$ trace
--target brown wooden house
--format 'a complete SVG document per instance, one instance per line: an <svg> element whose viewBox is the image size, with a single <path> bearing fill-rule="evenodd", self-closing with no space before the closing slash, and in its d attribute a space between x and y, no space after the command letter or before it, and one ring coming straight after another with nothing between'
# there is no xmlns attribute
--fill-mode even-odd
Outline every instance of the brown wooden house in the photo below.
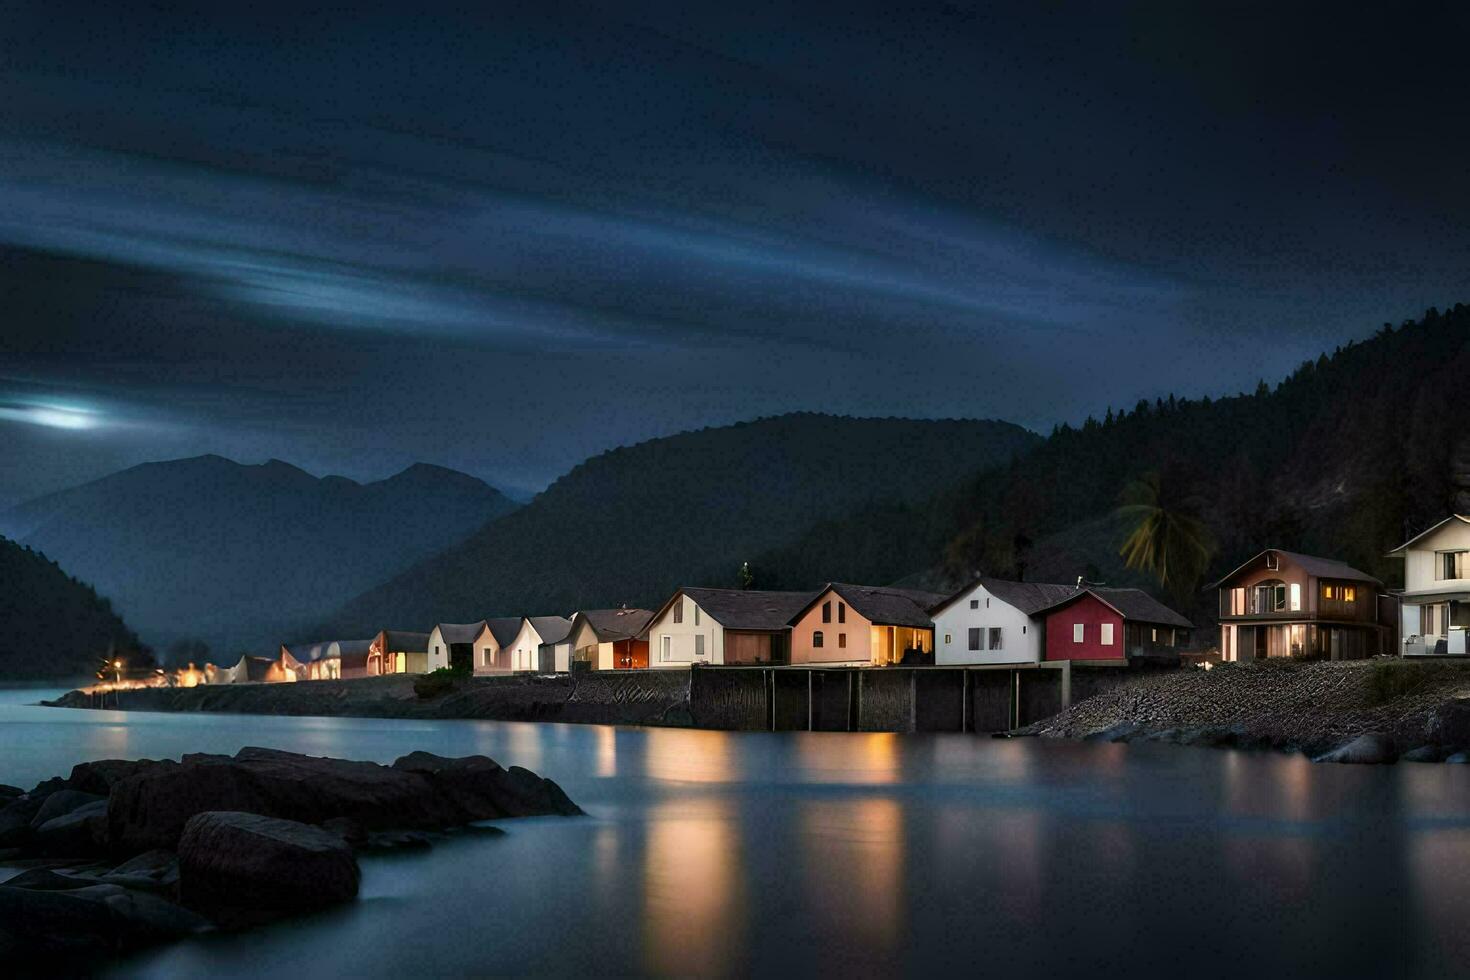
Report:
<svg viewBox="0 0 1470 980"><path fill-rule="evenodd" d="M1213 586L1218 589L1222 661L1241 661L1279 657L1314 657L1330 659L1361 659L1385 652L1389 625L1380 618L1379 592L1382 585L1376 578L1338 561L1269 548L1235 569Z"/></svg>

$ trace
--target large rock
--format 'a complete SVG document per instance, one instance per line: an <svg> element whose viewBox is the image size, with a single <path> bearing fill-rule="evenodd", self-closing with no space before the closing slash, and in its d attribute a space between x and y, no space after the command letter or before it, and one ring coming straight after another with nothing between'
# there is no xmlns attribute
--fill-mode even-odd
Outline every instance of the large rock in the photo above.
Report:
<svg viewBox="0 0 1470 980"><path fill-rule="evenodd" d="M39 808L31 822L32 827L38 827L49 821L67 814L85 805L94 803L105 799L104 795L68 789L52 793L43 799Z"/></svg>
<svg viewBox="0 0 1470 980"><path fill-rule="evenodd" d="M22 796L0 809L0 848L8 848L22 846L29 842L33 833L31 823L44 801Z"/></svg>
<svg viewBox="0 0 1470 980"><path fill-rule="evenodd" d="M120 760L112 759L76 764L66 782L69 789L94 794L105 797L109 795L113 786L123 779L140 772L179 765L171 760L160 761L148 760Z"/></svg>
<svg viewBox="0 0 1470 980"><path fill-rule="evenodd" d="M1318 757L1315 761L1324 762L1363 764L1382 764L1395 762L1397 755L1395 744L1388 736L1376 733L1368 733L1359 736L1333 750Z"/></svg>
<svg viewBox="0 0 1470 980"><path fill-rule="evenodd" d="M61 856L79 856L101 854L107 852L109 840L109 806L106 800L98 799L50 820L33 829L31 846L40 853Z"/></svg>
<svg viewBox="0 0 1470 980"><path fill-rule="evenodd" d="M468 820L552 814L559 815L579 815L584 812L570 800L558 784L521 767L507 769L485 756L449 758L419 751L399 758L392 764L395 770L417 773L427 778L440 793L452 800L463 810Z"/></svg>
<svg viewBox="0 0 1470 980"><path fill-rule="evenodd" d="M404 757L394 766L311 757L269 749L245 748L235 756L186 756L180 764L161 764L135 772L115 783L108 803L112 843L126 854L156 848L174 848L188 820L197 813L224 810L247 812L313 824L344 818L368 831L441 829L491 817L581 813L555 783L522 769L506 770L487 758L447 759L422 753Z"/></svg>
<svg viewBox="0 0 1470 980"><path fill-rule="evenodd" d="M9 883L0 887L0 954L10 967L19 964L35 965L38 954L61 958L109 955L206 931L212 927L206 918L155 896L133 892L117 886L70 880L46 871L47 879L33 882L41 887L18 887Z"/></svg>
<svg viewBox="0 0 1470 980"><path fill-rule="evenodd" d="M180 898L189 907L205 911L218 920L230 924L261 921L295 911L305 911L353 899L357 893L361 875L352 848L330 832L298 822L242 812L207 812L190 817L178 845Z"/></svg>

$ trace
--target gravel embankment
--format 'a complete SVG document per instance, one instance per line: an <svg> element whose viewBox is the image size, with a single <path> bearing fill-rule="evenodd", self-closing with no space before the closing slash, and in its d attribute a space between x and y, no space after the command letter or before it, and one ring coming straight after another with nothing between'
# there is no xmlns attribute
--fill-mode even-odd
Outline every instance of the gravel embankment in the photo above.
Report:
<svg viewBox="0 0 1470 980"><path fill-rule="evenodd" d="M1193 669L1144 675L1076 704L1063 713L1030 726L1024 733L1048 737L1125 741L1144 740L1201 745L1264 748L1321 754L1363 735L1384 736L1401 754L1427 745L1436 749L1421 754L1442 757L1470 747L1470 701L1459 700L1470 698L1470 662L1419 662L1379 660L1348 662L1264 662L1220 665L1209 671Z"/></svg>
<svg viewBox="0 0 1470 980"><path fill-rule="evenodd" d="M168 712L214 712L251 714L454 719L528 720L618 724L669 725L688 724L689 678L687 671L640 671L608 674L467 678L459 680L454 691L429 699L420 699L414 692L412 676L402 675L345 680L271 684L206 685L190 688L154 688L108 692L103 701L76 690L51 703L62 707L85 708L103 706L109 709Z"/></svg>

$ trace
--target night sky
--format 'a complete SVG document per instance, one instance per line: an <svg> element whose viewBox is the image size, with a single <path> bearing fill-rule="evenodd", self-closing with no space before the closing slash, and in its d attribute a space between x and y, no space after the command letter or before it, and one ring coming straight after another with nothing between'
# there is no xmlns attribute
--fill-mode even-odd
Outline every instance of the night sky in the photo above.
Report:
<svg viewBox="0 0 1470 980"><path fill-rule="evenodd" d="M1003 417L1040 430L1148 396L1235 393L1382 324L1470 298L1470 100L1463 63L1470 16L1428 6L1368 14L1346 4L1233 6L1207 13L1194 4L922 4L885 10L755 3L579 6L540 2L460 15L413 4L384 14L199 12L164 7L7 5L0 69L0 506L150 459L216 452L249 462L278 456L315 472L376 479L419 459L462 469L509 489L537 489L591 453L653 436L797 409L868 415Z"/></svg>

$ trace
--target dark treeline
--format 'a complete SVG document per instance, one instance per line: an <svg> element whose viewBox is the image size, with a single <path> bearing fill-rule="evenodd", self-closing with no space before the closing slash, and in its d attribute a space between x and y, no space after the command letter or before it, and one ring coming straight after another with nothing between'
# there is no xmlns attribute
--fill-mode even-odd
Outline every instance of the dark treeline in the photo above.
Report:
<svg viewBox="0 0 1470 980"><path fill-rule="evenodd" d="M1146 580L1123 569L1117 552L1128 529L1111 516L1125 487L1148 472L1158 473L1172 505L1205 521L1217 543L1204 581L1270 546L1337 557L1398 585L1403 568L1384 554L1414 531L1443 518L1470 489L1470 408L1459 387L1470 368L1470 308L1458 304L1445 314L1431 308L1418 323L1387 326L1366 342L1351 343L1306 363L1274 387L1262 382L1254 392L1220 399L1182 399L1172 395L1056 429L1040 448L918 504L873 507L855 516L818 525L792 545L765 554L754 563L761 585L803 587L829 578L892 582L923 568L930 583L955 581L973 572L1070 582L1077 575L1143 585ZM1202 624L1214 616L1214 601L1194 581L1169 596Z"/></svg>
<svg viewBox="0 0 1470 980"><path fill-rule="evenodd" d="M110 603L90 586L70 576L43 555L0 536L0 679L36 679L54 677L83 677L93 674L108 653L125 660L130 670L151 665L151 656L112 608Z"/></svg>

